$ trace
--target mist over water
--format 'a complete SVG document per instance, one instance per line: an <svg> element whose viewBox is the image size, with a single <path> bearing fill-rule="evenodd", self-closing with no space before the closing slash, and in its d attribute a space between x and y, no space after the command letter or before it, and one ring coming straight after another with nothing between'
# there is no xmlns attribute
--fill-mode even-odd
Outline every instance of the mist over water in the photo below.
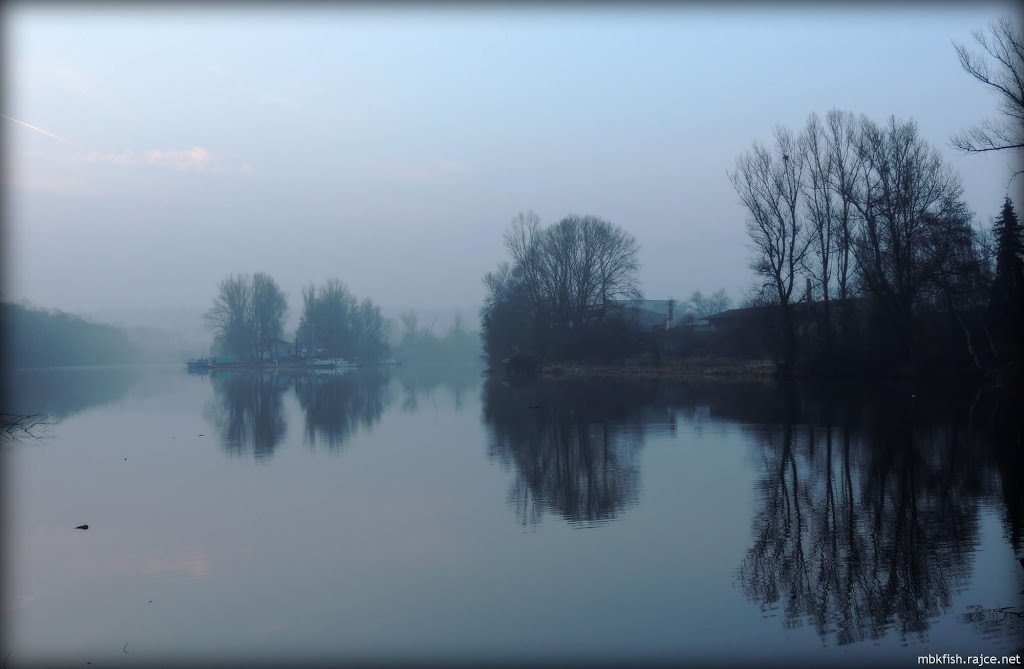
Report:
<svg viewBox="0 0 1024 669"><path fill-rule="evenodd" d="M927 655L1018 657L1024 650L1024 473L1020 385L1024 361L1024 171L1024 37L1018 6L1000 2L923 8L538 5L151 7L5 7L3 284L0 288L0 446L4 540L0 655L7 666L369 663L765 666L913 666Z"/></svg>
<svg viewBox="0 0 1024 669"><path fill-rule="evenodd" d="M332 373L273 374L249 371L196 374L157 365L146 369L68 369L45 402L62 418L46 440L5 444L10 505L8 632L14 656L25 661L113 661L127 641L134 661L157 663L176 658L489 660L559 657L583 662L608 657L746 662L769 653L802 664L910 661L937 648L1005 655L1021 648L1021 621L998 610L1020 606L1024 577L1014 556L1023 546L1018 454L1006 444L1003 421L983 391L895 388L887 394L836 386L787 387L764 381L510 380L482 377L479 368L412 367Z"/></svg>

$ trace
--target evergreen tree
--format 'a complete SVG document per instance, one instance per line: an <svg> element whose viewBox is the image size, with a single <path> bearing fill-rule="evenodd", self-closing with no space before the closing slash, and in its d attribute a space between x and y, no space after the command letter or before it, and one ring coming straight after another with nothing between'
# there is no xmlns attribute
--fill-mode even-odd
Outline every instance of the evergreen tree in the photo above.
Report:
<svg viewBox="0 0 1024 669"><path fill-rule="evenodd" d="M1004 201L1000 217L994 222L993 231L996 241L996 265L989 306L990 320L995 335L1000 345L1000 356L1008 355L1012 360L1021 360L1022 341L1024 337L1024 274L1024 238L1019 220L1008 197Z"/></svg>

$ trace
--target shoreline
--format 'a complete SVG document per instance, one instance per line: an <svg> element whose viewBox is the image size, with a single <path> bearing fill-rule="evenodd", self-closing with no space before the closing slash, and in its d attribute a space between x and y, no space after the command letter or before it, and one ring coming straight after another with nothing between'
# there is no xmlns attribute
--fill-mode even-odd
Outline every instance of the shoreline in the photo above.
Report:
<svg viewBox="0 0 1024 669"><path fill-rule="evenodd" d="M777 377L777 366L773 361L708 358L693 358L667 361L659 365L643 362L607 363L572 363L566 362L548 363L541 366L538 376L546 378L575 377L619 377L679 379L683 378L704 377L773 379Z"/></svg>
<svg viewBox="0 0 1024 669"><path fill-rule="evenodd" d="M856 371L796 369L789 373L780 372L780 365L775 360L714 357L694 357L666 360L659 364L638 360L615 363L551 362L540 364L533 377L547 379L572 378L614 378L669 379L705 378L791 382L835 382L867 383L889 382L894 383L917 382L963 383L1002 386L1008 382L998 369L982 371L968 368L916 369L909 367L893 368L883 372L865 369ZM486 371L490 376L507 377L500 366L491 366Z"/></svg>

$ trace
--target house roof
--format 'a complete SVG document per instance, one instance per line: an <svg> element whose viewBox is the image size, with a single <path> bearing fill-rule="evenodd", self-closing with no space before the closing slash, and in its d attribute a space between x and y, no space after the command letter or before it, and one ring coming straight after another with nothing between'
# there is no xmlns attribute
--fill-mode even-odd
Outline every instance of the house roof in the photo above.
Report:
<svg viewBox="0 0 1024 669"><path fill-rule="evenodd" d="M732 309L715 314L708 317L708 321L721 321L752 317L766 314L779 305L775 304L765 305ZM836 299L830 301L830 305L834 307L847 303L853 305L864 303L867 298L848 298L844 300ZM802 301L791 303L790 307L797 311L806 309L811 306L818 306L824 303L821 301L815 301L811 302Z"/></svg>
<svg viewBox="0 0 1024 669"><path fill-rule="evenodd" d="M613 305L629 309L635 309L659 314L663 317L667 317L671 313L676 314L680 313L680 302L673 300L653 300L641 299L639 300L615 300L611 301Z"/></svg>

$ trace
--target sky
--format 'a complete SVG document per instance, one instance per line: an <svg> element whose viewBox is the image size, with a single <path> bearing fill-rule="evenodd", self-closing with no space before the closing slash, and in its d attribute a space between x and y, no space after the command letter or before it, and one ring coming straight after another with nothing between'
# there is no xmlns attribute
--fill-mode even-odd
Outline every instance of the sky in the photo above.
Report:
<svg viewBox="0 0 1024 669"><path fill-rule="evenodd" d="M1009 155L960 156L949 144L950 135L995 114L997 100L960 69L952 42L971 42L971 31L1017 9L1010 4L822 8L811 5L666 5L388 6L274 5L160 8L4 5L4 300L28 299L42 306L86 313L194 313L210 305L219 280L231 272L269 271L289 295L294 323L303 284L335 277L388 309L461 309L474 316L484 294L482 276L505 258L501 234L516 212L533 208L547 225L570 213L598 215L630 231L640 243L641 284L646 298L678 298L723 288L737 301L753 282L744 213L727 175L754 140L768 141L775 124L800 127L810 113L837 107L874 118L911 117L962 177L967 205L986 223L999 212L1014 162Z"/></svg>

